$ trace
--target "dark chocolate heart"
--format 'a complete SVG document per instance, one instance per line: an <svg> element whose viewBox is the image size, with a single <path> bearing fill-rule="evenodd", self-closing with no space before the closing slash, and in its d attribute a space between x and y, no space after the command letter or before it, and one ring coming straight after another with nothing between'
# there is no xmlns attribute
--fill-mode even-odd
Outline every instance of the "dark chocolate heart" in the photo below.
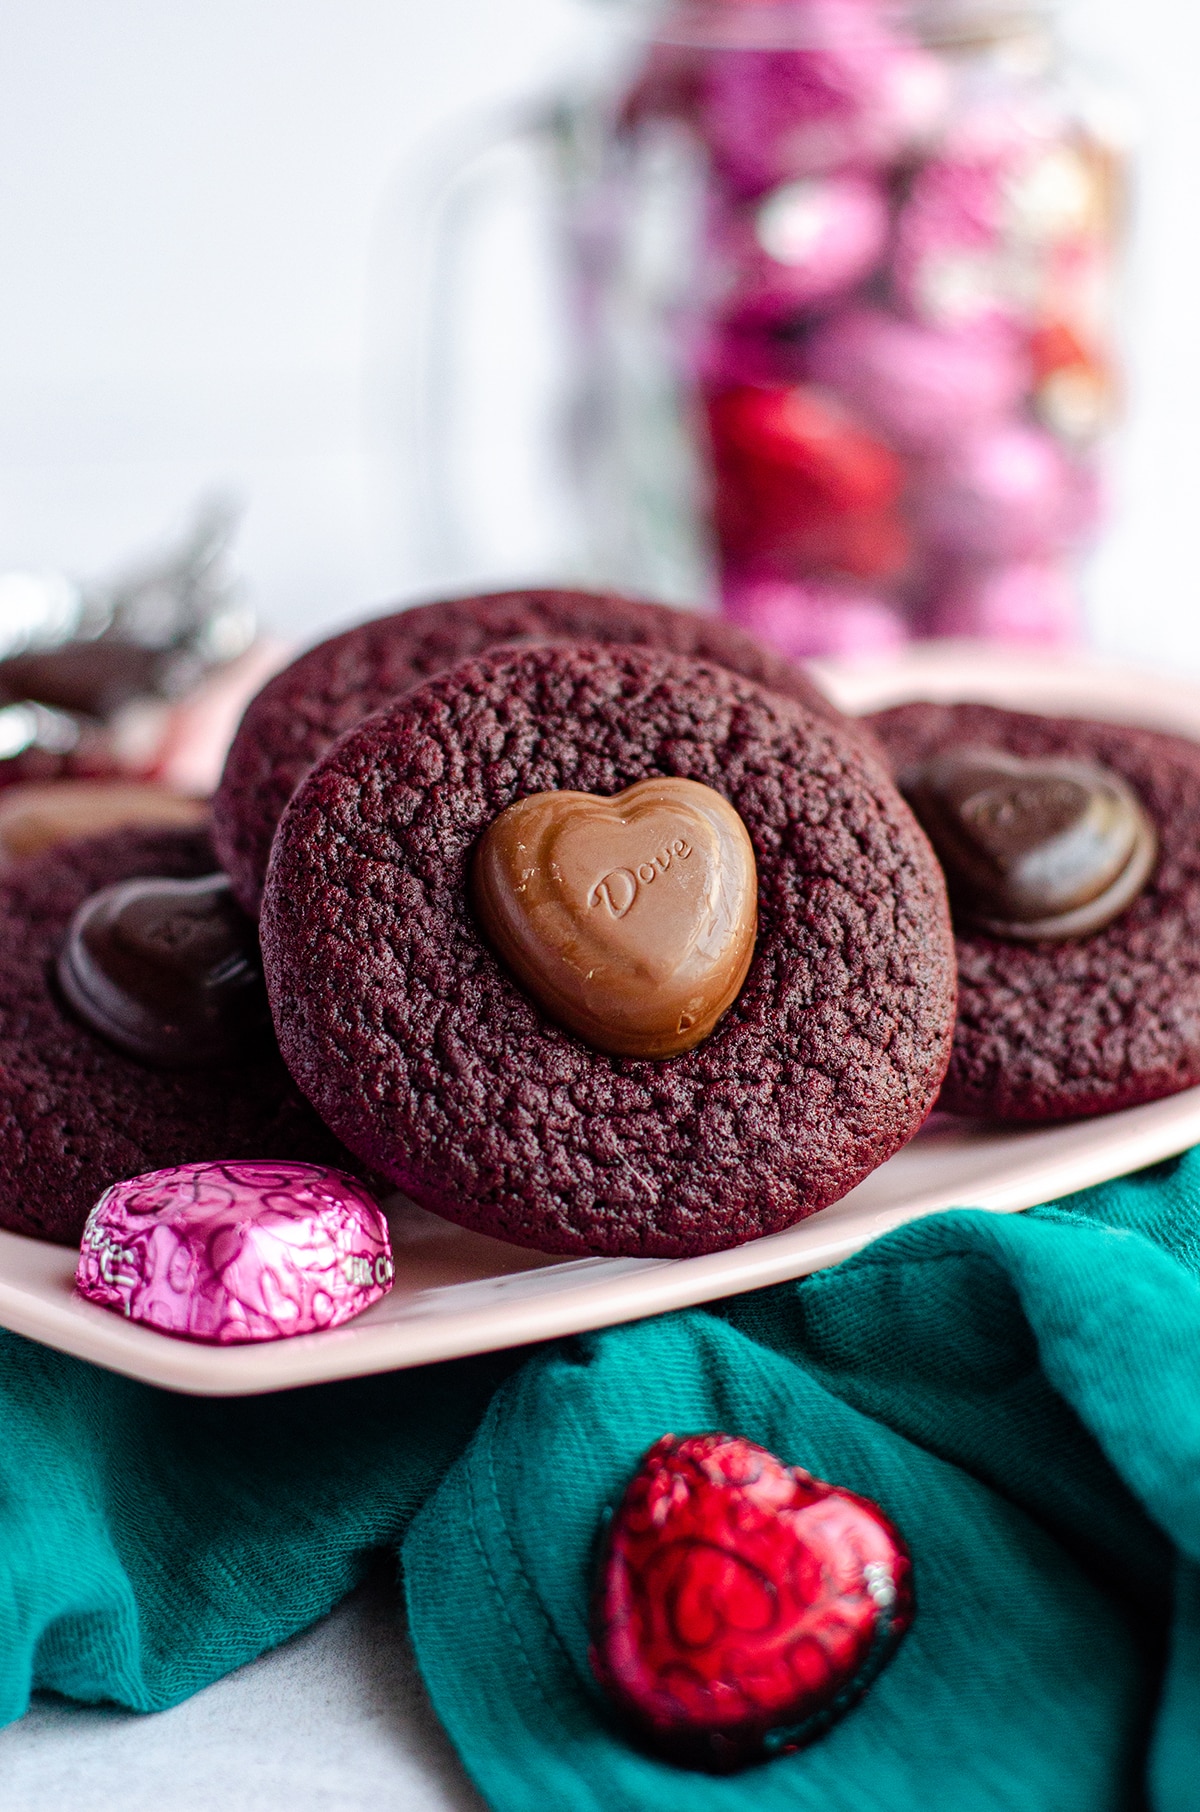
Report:
<svg viewBox="0 0 1200 1812"><path fill-rule="evenodd" d="M149 1064L166 1068L201 1067L254 1054L270 1021L254 926L237 905L225 875L216 874L191 880L147 878L118 883L93 894L75 913L58 961L57 976L64 996L87 1025L125 1052Z"/></svg>
<svg viewBox="0 0 1200 1812"><path fill-rule="evenodd" d="M1157 834L1131 788L1120 776L1093 763L1073 758L1023 759L1000 750L968 747L948 751L901 775L901 787L930 838L946 872L956 916L998 936L1023 941L1080 937L1095 931L1122 913L1149 880L1157 854Z"/></svg>

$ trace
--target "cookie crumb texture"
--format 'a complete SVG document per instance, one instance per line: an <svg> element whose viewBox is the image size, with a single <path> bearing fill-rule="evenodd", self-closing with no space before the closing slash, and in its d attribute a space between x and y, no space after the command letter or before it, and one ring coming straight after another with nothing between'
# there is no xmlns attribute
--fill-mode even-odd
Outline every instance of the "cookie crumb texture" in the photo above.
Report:
<svg viewBox="0 0 1200 1812"><path fill-rule="evenodd" d="M946 749L967 744L1000 748L1020 756L1068 755L1097 761L1129 781L1156 827L1160 842L1158 864L1147 887L1125 912L1103 929L1079 940L1018 944L965 929L958 934L959 1005L952 1057L939 1105L951 1111L1018 1121L1052 1121L1107 1112L1163 1097L1200 1082L1200 746L1183 738L1126 726L1010 712L987 706L913 703L877 714L868 721L887 750L897 773Z"/></svg>
<svg viewBox="0 0 1200 1812"><path fill-rule="evenodd" d="M532 589L438 602L367 621L307 652L265 686L248 707L231 748L213 805L215 846L242 908L256 915L274 832L285 806L303 777L343 733L417 684L498 645L564 640L642 645L711 660L801 702L817 715L845 721L800 668L767 650L734 625L693 612L603 593Z"/></svg>
<svg viewBox="0 0 1200 1812"><path fill-rule="evenodd" d="M476 1229L543 1251L673 1256L704 1252L777 1230L839 1197L912 1136L934 1099L946 1064L953 1016L953 952L943 880L924 837L876 758L834 726L718 666L640 649L545 647L482 657L434 680L358 727L308 776L284 816L272 852L261 922L265 967L281 1048L301 1087L348 1146L428 1208ZM714 787L736 806L753 841L759 872L759 937L745 987L713 1035L689 1052L662 1062L604 1057L545 1019L486 946L468 908L467 865L482 831L517 797L562 788L609 796L654 775L682 775Z"/></svg>
<svg viewBox="0 0 1200 1812"><path fill-rule="evenodd" d="M206 831L129 828L65 845L13 867L0 885L0 1227L68 1244L78 1244L86 1217L103 1190L116 1181L178 1163L214 1159L289 1157L346 1165L347 1155L302 1098L268 1039L265 1052L245 1064L184 1072L157 1070L124 1055L79 1022L58 996L52 971L72 916L84 899L110 883L142 876L195 877L213 872L216 863Z"/></svg>

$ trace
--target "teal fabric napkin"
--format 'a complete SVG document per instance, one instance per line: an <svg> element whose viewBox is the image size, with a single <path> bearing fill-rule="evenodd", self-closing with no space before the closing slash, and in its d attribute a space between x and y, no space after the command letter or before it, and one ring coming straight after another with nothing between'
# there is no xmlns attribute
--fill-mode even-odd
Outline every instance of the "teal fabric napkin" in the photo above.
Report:
<svg viewBox="0 0 1200 1812"><path fill-rule="evenodd" d="M1148 1804L1162 1812L1200 1806L1200 1153L1186 1159L1021 1217L959 1212L905 1227L833 1271L720 1306L582 1337L539 1353L498 1391L478 1432L409 1531L403 1555L416 1650L435 1704L485 1797L506 1812L549 1805L581 1812L822 1808L822 1812L1099 1812ZM918 1610L913 1630L864 1703L812 1749L728 1780L685 1774L634 1751L609 1724L586 1663L586 1601L597 1518L656 1436L715 1427L749 1435L784 1458L878 1500L904 1531L913 1552Z"/></svg>
<svg viewBox="0 0 1200 1812"><path fill-rule="evenodd" d="M466 1442L513 1355L257 1398L207 1401L155 1390L0 1332L0 1725L23 1715L31 1689L51 1689L89 1703L111 1701L143 1712L164 1709L319 1619L364 1576L374 1551L397 1543L412 1516Z"/></svg>
<svg viewBox="0 0 1200 1812"><path fill-rule="evenodd" d="M1018 1217L961 1211L905 1227L836 1269L764 1293L511 1355L245 1402L196 1402L128 1383L7 1336L0 1343L0 1716L19 1716L31 1685L147 1709L167 1705L321 1615L357 1579L373 1547L400 1545L414 1643L431 1696L467 1767L497 1812L704 1812L820 1806L823 1812L1100 1812L1113 1808L1182 1812L1200 1800L1200 1153ZM681 1772L636 1751L611 1723L586 1665L587 1606L598 1518L654 1438L711 1427L745 1434L791 1461L879 1500L913 1548L918 1609L912 1631L863 1704L812 1749L725 1780Z"/></svg>

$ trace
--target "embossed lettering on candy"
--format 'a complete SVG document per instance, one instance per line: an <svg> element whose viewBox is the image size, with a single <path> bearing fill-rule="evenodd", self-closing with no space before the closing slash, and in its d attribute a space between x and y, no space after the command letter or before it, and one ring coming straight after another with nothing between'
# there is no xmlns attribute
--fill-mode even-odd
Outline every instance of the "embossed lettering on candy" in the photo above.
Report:
<svg viewBox="0 0 1200 1812"><path fill-rule="evenodd" d="M1108 924L1129 906L1150 879L1157 856L1157 833L1132 788L1118 774L1077 758L1019 758L999 749L955 747L902 774L899 781L946 871L956 916L998 937L1028 941L1084 937Z"/></svg>
<svg viewBox="0 0 1200 1812"><path fill-rule="evenodd" d="M256 1052L270 1025L269 1010L259 961L256 929L237 906L225 875L218 874L187 880L153 876L115 883L88 897L75 914L58 958L57 975L64 996L85 1024L126 1053L157 1068L192 1068L232 1062Z"/></svg>
<svg viewBox="0 0 1200 1812"><path fill-rule="evenodd" d="M376 1202L355 1180L336 1169L292 1161L233 1161L188 1164L145 1174L111 1186L98 1201L86 1223L76 1275L77 1288L87 1298L165 1333L220 1345L269 1340L333 1328L366 1309L390 1290L394 1273L387 1223Z"/></svg>
<svg viewBox="0 0 1200 1812"><path fill-rule="evenodd" d="M664 1058L687 1050L706 1038L738 995L752 958L757 923L757 878L753 848L743 822L731 804L710 787L685 778L643 780L610 799L573 791L541 793L515 802L488 827L477 850L472 873L473 904L486 936L516 978L549 1016L599 1050L618 1056Z"/></svg>

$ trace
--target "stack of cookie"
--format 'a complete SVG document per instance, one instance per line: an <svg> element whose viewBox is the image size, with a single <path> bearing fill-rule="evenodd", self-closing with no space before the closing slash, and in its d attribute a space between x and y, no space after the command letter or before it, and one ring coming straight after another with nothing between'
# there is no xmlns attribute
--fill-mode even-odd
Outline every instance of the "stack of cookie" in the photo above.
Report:
<svg viewBox="0 0 1200 1812"><path fill-rule="evenodd" d="M1200 1081L1200 746L1181 737L1120 725L1005 711L982 705L911 703L868 720L944 862L954 910L959 1000L952 1058L939 1102L945 1110L1011 1121L1043 1122L1108 1112L1166 1096Z"/></svg>
<svg viewBox="0 0 1200 1812"><path fill-rule="evenodd" d="M26 858L4 878L0 931L0 1225L73 1244L103 1189L147 1170L220 1161L287 1159L350 1170L467 1226L543 1251L660 1256L699 1254L778 1230L840 1197L911 1138L934 1106L1032 1119L1105 1111L1200 1080L1200 749L1168 737L963 708L906 707L863 725L846 722L803 674L724 623L605 595L525 592L428 606L366 624L314 649L269 683L245 714L206 828L126 828Z"/></svg>

